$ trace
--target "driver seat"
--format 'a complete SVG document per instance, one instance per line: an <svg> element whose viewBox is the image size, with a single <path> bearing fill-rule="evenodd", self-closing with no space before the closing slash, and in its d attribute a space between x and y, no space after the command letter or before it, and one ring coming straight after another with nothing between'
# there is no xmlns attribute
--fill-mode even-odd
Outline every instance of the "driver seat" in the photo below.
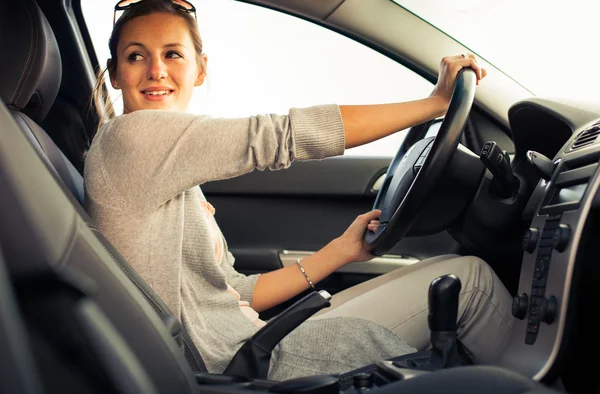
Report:
<svg viewBox="0 0 600 394"><path fill-rule="evenodd" d="M0 87L0 95L23 134L44 164L47 170L38 170L30 176L25 175L27 168L21 169L24 179L39 180L40 174L48 170L62 189L80 218L90 231L100 241L98 245L104 250L101 264L112 264L120 269L156 312L178 344L184 349L186 359L195 372L205 372L206 368L200 355L185 330L164 303L135 271L118 253L100 231L95 228L92 220L83 209L84 193L84 184L82 176L44 130L39 126L48 113L58 93L61 82L62 66L58 45L50 25L37 3L33 0L4 2L0 3L0 37L19 37L14 40L0 40L0 50L11 55L11 61L0 62L0 73L2 80ZM44 195L44 202L40 203L40 207L53 198L52 192L41 187L45 182L36 183L32 185L31 195ZM75 267L85 272L93 268L88 261L73 261ZM91 277L96 279L96 275L101 273L94 272ZM8 143L2 139L4 145Z"/></svg>
<svg viewBox="0 0 600 394"><path fill-rule="evenodd" d="M60 178L79 203L83 204L84 193L83 180L80 174L47 134L39 125L46 116L56 97L60 86L62 70L59 50L54 36L46 19L36 3L27 1L21 2L3 2L0 11L0 37L3 37L0 48L3 52L11 55L11 59L0 63L0 73L3 79L0 85L0 96L9 109L20 127L52 172ZM6 39L6 37L17 37L20 39Z"/></svg>

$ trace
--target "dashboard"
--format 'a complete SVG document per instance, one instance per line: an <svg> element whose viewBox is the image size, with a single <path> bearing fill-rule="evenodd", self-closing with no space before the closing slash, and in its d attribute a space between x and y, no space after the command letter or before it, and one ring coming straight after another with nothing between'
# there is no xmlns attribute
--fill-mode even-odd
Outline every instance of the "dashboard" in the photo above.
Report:
<svg viewBox="0 0 600 394"><path fill-rule="evenodd" d="M600 157L600 110L583 108L576 104L549 100L532 99L515 104L509 114L517 156L525 157L530 149L547 156L546 167L537 170L541 176L522 215L530 223L523 239L523 256L519 281L518 292L513 301L514 329L510 345L501 356L498 364L538 380L542 380L551 373L561 355L565 340L570 334L569 305L580 274L577 264L581 264L581 251L587 241L588 221L591 211L600 205L598 190L600 183L598 164Z"/></svg>

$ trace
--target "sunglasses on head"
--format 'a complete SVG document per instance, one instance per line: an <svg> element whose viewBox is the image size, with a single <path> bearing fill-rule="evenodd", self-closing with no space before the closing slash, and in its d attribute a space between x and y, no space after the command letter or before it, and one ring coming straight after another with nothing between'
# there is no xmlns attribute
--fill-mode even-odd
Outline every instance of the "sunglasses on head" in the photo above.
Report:
<svg viewBox="0 0 600 394"><path fill-rule="evenodd" d="M114 12L113 27L118 19L117 13L122 12L138 4L144 0L122 0L117 3L114 8ZM196 8L191 3L186 0L164 0L166 1L170 1L179 9L184 12L190 13L194 14L195 19L197 19Z"/></svg>

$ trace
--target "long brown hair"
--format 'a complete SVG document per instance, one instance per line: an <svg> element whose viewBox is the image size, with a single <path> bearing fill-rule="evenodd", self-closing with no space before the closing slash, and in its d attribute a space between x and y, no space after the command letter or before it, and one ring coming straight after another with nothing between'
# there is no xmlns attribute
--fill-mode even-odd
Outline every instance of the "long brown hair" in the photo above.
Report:
<svg viewBox="0 0 600 394"><path fill-rule="evenodd" d="M100 121L99 126L106 120L107 116L113 113L113 103L109 96L105 83L105 78L108 71L114 75L118 64L117 49L123 27L130 21L135 18L155 13L164 13L176 15L182 17L187 23L196 52L198 65L204 73L207 69L202 54L202 41L195 18L189 13L183 11L171 1L167 0L142 0L125 10L114 26L109 41L110 61L106 69L98 71L97 78L92 97Z"/></svg>

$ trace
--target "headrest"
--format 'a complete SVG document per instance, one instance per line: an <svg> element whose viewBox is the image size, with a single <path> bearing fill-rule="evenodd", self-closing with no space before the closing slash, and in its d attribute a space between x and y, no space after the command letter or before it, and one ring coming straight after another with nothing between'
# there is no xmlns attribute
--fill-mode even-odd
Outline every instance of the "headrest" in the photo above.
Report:
<svg viewBox="0 0 600 394"><path fill-rule="evenodd" d="M41 122L47 114L57 95L60 85L62 69L60 54L56 40L48 21L34 0L21 0L17 1L0 1L0 51L3 59L0 63L0 96L6 105L24 113L37 123Z"/></svg>

